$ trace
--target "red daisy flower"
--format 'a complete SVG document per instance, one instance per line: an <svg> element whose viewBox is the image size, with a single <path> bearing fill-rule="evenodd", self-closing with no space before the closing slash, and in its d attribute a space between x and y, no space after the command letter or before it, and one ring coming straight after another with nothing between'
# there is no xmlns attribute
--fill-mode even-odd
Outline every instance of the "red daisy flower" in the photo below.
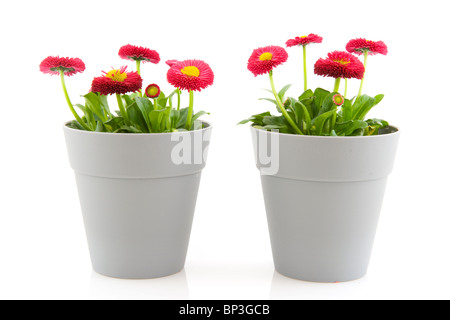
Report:
<svg viewBox="0 0 450 320"><path fill-rule="evenodd" d="M98 92L103 95L116 94L124 94L130 92L135 92L142 88L142 83L143 81L140 75L136 72L126 72L127 67L126 66L119 69L114 69L108 72L102 71L104 74L103 76L94 78L91 88L91 92Z"/></svg>
<svg viewBox="0 0 450 320"><path fill-rule="evenodd" d="M119 56L123 59L134 61L138 61L149 62L156 64L160 62L160 57L157 51L148 49L148 48L138 46L128 45L122 46L119 51Z"/></svg>
<svg viewBox="0 0 450 320"><path fill-rule="evenodd" d="M365 50L366 52L367 50L369 55L381 54L385 55L389 52L388 51L386 44L382 41L374 41L368 40L361 38L357 38L359 39L354 39L349 41L346 46L346 50L351 53L356 53L354 54L360 55L364 54Z"/></svg>
<svg viewBox="0 0 450 320"><path fill-rule="evenodd" d="M335 51L330 53L329 53L327 58L325 59L320 58L315 64L314 69L315 74L323 76L331 77L336 78L352 78L363 79L365 70L364 66L358 58L347 52L341 51Z"/></svg>
<svg viewBox="0 0 450 320"><path fill-rule="evenodd" d="M291 39L286 42L286 46L289 47L297 46L302 45L302 46L307 45L311 43L322 43L323 38L315 34L310 34L307 36L296 37L293 39Z"/></svg>
<svg viewBox="0 0 450 320"><path fill-rule="evenodd" d="M177 60L167 60L165 63L170 67L171 67L179 61Z"/></svg>
<svg viewBox="0 0 450 320"><path fill-rule="evenodd" d="M155 98L159 96L161 91L159 86L156 84L149 84L145 90L145 93L147 97L151 98Z"/></svg>
<svg viewBox="0 0 450 320"><path fill-rule="evenodd" d="M288 54L285 49L279 46L266 46L254 50L248 61L248 70L252 72L256 76L268 73L278 66L287 61L288 57Z"/></svg>
<svg viewBox="0 0 450 320"><path fill-rule="evenodd" d="M83 72L85 69L85 64L81 59L77 58L67 58L56 56L49 56L41 62L40 67L41 72L53 75L60 75L60 71L63 71L65 75L70 76L74 75L74 74Z"/></svg>
<svg viewBox="0 0 450 320"><path fill-rule="evenodd" d="M201 60L188 60L180 61L174 64L170 68L167 73L167 81L177 88L186 90L191 91L200 91L205 88L213 84L214 78L214 74L212 70L208 64Z"/></svg>

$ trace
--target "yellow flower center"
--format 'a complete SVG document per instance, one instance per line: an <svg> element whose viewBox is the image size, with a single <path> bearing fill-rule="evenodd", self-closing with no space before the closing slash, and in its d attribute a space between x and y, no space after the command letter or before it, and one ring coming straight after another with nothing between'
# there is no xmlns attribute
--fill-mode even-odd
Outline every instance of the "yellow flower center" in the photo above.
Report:
<svg viewBox="0 0 450 320"><path fill-rule="evenodd" d="M187 76L192 77L199 77L200 72L198 68L194 66L187 66L182 69L181 68L181 72Z"/></svg>
<svg viewBox="0 0 450 320"><path fill-rule="evenodd" d="M266 53L261 54L259 58L260 61L265 61L272 60L273 55L271 54L273 53L268 52L264 52Z"/></svg>
<svg viewBox="0 0 450 320"><path fill-rule="evenodd" d="M302 36L299 38L307 38L307 36Z"/></svg>
<svg viewBox="0 0 450 320"><path fill-rule="evenodd" d="M114 81L120 82L124 82L127 78L127 74L126 72L122 72L119 70L111 70L106 74L106 78L107 77Z"/></svg>
<svg viewBox="0 0 450 320"><path fill-rule="evenodd" d="M337 59L332 61L337 62L343 65L346 65L350 63L351 62L343 59Z"/></svg>

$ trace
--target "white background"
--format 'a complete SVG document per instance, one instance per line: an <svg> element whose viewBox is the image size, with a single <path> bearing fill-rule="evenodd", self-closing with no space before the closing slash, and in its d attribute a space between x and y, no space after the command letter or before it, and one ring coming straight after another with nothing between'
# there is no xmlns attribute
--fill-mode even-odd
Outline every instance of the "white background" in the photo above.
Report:
<svg viewBox="0 0 450 320"><path fill-rule="evenodd" d="M0 123L0 198L0 299L450 299L450 278L449 157L450 105L448 96L450 81L447 1L383 1L264 1L42 1L2 1L0 5L0 88L1 92ZM254 164L249 127L235 124L253 114L272 110L272 104L257 99L268 95L262 88L269 88L268 76L254 77L245 67L253 48L269 45L284 45L285 40L310 33L322 35L324 42L308 46L309 87L332 88L333 79L314 76L312 66L317 59L334 50L343 50L348 40L359 37L384 41L389 47L388 56L370 56L364 92L370 95L385 93L385 99L370 115L388 120L402 131L395 168L389 180L368 275L359 280L337 284L317 284L285 278L274 271L259 176ZM117 57L118 48L128 43L145 46L158 51L163 59L159 65L146 64L141 68L145 83L158 82L164 91L172 90L165 77L167 70L164 60L196 58L208 62L217 76L214 85L196 95L195 109L208 111L212 114L203 118L214 125L208 163L203 175L185 270L174 276L154 280L132 281L107 278L92 272L73 173L68 162L62 128L63 122L72 118L64 99L58 78L39 73L39 63L49 55L79 57L86 63L87 71L66 80L74 104L82 102L80 96L88 91L93 77L110 68L134 64ZM301 48L288 48L289 61L275 70L275 83L278 88L289 83L295 84L288 93L297 97L302 88ZM350 81L350 94L356 94L359 81Z"/></svg>

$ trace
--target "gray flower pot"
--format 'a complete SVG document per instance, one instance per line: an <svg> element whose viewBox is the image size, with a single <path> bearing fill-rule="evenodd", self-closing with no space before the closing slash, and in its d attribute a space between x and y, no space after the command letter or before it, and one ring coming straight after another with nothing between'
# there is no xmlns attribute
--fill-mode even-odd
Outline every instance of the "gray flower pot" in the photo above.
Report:
<svg viewBox="0 0 450 320"><path fill-rule="evenodd" d="M290 135L256 129L251 127L257 167L260 171L274 262L277 271L286 276L297 279L318 282L336 282L353 280L363 277L367 272L388 176L392 172L399 136L398 129L391 127L380 135L365 137L326 137Z"/></svg>
<svg viewBox="0 0 450 320"><path fill-rule="evenodd" d="M99 133L75 130L64 125L64 130L70 163L75 173L92 265L95 271L106 276L130 279L146 279L166 276L179 272L184 268L202 169L204 168L212 127L204 122L205 129L188 132L153 134L125 134Z"/></svg>

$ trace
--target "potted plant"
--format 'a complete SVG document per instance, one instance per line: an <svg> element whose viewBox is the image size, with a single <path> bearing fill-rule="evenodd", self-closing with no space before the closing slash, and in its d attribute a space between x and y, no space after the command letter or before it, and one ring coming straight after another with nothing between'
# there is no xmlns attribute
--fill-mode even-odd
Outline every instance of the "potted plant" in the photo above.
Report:
<svg viewBox="0 0 450 320"><path fill-rule="evenodd" d="M47 57L40 65L41 72L60 76L62 86L66 101L75 119L67 122L63 126L70 163L74 170L93 269L100 274L118 278L137 279L161 277L176 273L184 267L202 169L204 169L212 126L208 123L196 120L207 112L194 113L193 91L199 91L213 84L214 74L208 64L200 60L168 61L167 81L176 88L166 97L157 84L149 84L144 88L140 73L141 63L159 63L160 57L156 50L130 45L120 47L119 57L136 62L136 71L130 71L125 67L110 70L93 79L90 92L83 96L86 103L73 105L69 97L64 78L86 70L83 61L77 58ZM189 107L181 108L181 91L187 91L189 96ZM115 98L119 110L113 113L110 108L108 99L112 94Z"/></svg>
<svg viewBox="0 0 450 320"><path fill-rule="evenodd" d="M274 68L287 61L289 53L281 46L271 46L255 49L248 61L248 68L255 76L268 74L273 98L265 99L274 103L279 113L275 115L268 112L255 115L240 124L252 122L251 129L257 166L260 171L273 255L276 270L283 275L297 279L318 282L337 282L358 279L366 274L376 231L387 179L393 167L399 135L399 129L389 125L387 121L378 119L366 119L367 113L383 99L383 94L372 97L362 93L368 57L375 54L387 54L387 46L381 41L371 41L364 39L354 39L347 43L346 51L335 51L320 59L314 65L314 74L334 78L334 88L329 91L322 88L311 90L307 86L306 50L309 43L322 43L322 37L312 34L286 41L287 47L300 46L303 50L304 92L297 98L285 97L290 84L277 91L273 79ZM352 97L347 94L347 79L357 79L361 81L359 93ZM339 92L342 78L345 82L344 94ZM364 64L354 55L364 55Z"/></svg>

